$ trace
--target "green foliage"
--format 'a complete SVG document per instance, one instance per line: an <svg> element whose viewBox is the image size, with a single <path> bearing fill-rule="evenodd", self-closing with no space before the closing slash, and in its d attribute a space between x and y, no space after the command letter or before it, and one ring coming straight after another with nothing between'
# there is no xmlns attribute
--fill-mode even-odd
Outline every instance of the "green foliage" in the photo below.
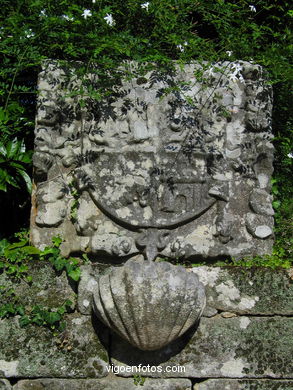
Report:
<svg viewBox="0 0 293 390"><path fill-rule="evenodd" d="M3 273L14 282L18 283L22 280L28 283L28 288L32 280L32 276L28 274L28 262L34 259L40 259L49 260L57 271L62 271L64 268L70 278L76 281L80 278L79 260L74 258L66 259L61 256L59 248L63 240L59 237L52 238L52 247L48 247L41 251L33 246L29 245L29 239L27 230L19 233L15 234L16 242L12 243L5 239L0 241L0 273ZM65 324L62 320L64 315L71 310L72 301L66 300L63 305L55 309L49 309L36 305L32 307L27 307L21 304L21 297L17 296L13 288L0 285L0 294L1 298L0 307L0 318L6 318L18 315L20 316L19 322L21 327L30 324L47 327L54 332L64 330Z"/></svg>
<svg viewBox="0 0 293 390"><path fill-rule="evenodd" d="M61 255L60 246L63 240L59 237L54 237L52 240L53 246L45 248L40 254L40 259L48 260L53 266L57 271L61 271L65 270L68 276L75 281L79 281L81 273L79 266L80 262L78 258L71 257L67 259Z"/></svg>
<svg viewBox="0 0 293 390"><path fill-rule="evenodd" d="M5 288L4 286L0 286L1 299L0 310L0 319L12 317L18 315L19 317L19 323L21 327L31 324L48 327L51 331L60 331L64 330L65 326L64 320L62 321L64 314L70 312L72 303L70 300L66 300L63 305L53 310L49 309L36 305L31 308L30 307L26 307L20 303L20 297L17 296L12 288Z"/></svg>
<svg viewBox="0 0 293 390"><path fill-rule="evenodd" d="M268 267L274 269L282 268L289 269L293 265L286 255L286 250L282 248L274 248L272 255L267 255L251 257L245 257L241 259L233 259L224 261L220 261L214 264L216 266L238 266L251 268L252 267Z"/></svg>
<svg viewBox="0 0 293 390"><path fill-rule="evenodd" d="M77 218L77 212L79 205L80 194L78 190L75 188L73 184L70 184L69 186L71 195L73 199L70 210L70 217L72 222L75 223Z"/></svg>
<svg viewBox="0 0 293 390"><path fill-rule="evenodd" d="M69 300L66 300L63 305L54 310L45 308L38 305L33 306L31 310L27 310L27 312L22 314L19 322L21 327L23 327L30 324L34 324L40 326L48 327L51 331L63 331L65 327L64 321L62 321L64 314L69 312L71 310L70 307L73 303Z"/></svg>
<svg viewBox="0 0 293 390"><path fill-rule="evenodd" d="M19 241L11 244L8 240L4 239L0 241L0 272L5 272L7 275L16 280L19 280L24 278L27 282L31 282L31 277L28 273L28 267L27 265L30 260L40 254L40 250L33 246L29 245L29 240L26 233L20 236L20 238L18 234Z"/></svg>
<svg viewBox="0 0 293 390"><path fill-rule="evenodd" d="M28 273L28 262L33 259L47 260L52 264L56 271L60 272L65 270L67 274L73 281L79 281L81 272L79 267L80 263L80 260L74 257L66 258L61 255L60 246L63 240L59 237L53 237L51 247L47 247L42 251L33 246L29 245L29 241L28 232L20 233L15 235L18 241L11 244L8 240L4 239L0 241L0 272L5 272L5 274L17 281L24 278L27 282L31 282L31 277ZM85 262L87 258L85 254L84 257Z"/></svg>
<svg viewBox="0 0 293 390"><path fill-rule="evenodd" d="M26 188L29 193L31 192L32 184L31 180L29 176L26 171L26 165L31 163L31 153L26 151L24 142L15 138L13 140L9 141L5 144L0 141L0 191L8 191L10 187L14 187L19 189L25 184ZM1 110L0 113L1 116Z"/></svg>
<svg viewBox="0 0 293 390"><path fill-rule="evenodd" d="M0 319L2 318L6 318L17 315L24 315L25 311L25 310L24 306L20 304L19 299L20 298L16 296L14 289L5 287L5 286L0 285L0 294L1 298L0 311Z"/></svg>
<svg viewBox="0 0 293 390"><path fill-rule="evenodd" d="M144 384L146 380L146 378L141 376L142 375L136 374L133 375L134 385L139 386L144 386Z"/></svg>

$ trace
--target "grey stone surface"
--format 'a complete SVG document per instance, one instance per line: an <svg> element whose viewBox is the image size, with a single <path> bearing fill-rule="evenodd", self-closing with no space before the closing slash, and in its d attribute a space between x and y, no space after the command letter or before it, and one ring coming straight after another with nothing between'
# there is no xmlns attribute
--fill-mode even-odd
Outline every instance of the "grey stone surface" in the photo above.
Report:
<svg viewBox="0 0 293 390"><path fill-rule="evenodd" d="M13 390L135 390L139 389L148 390L191 390L191 381L186 379L169 379L165 380L155 379L146 379L143 386L137 385L134 384L134 379L107 377L109 378L94 380L79 380L57 379L48 379L26 380L20 381L14 386Z"/></svg>
<svg viewBox="0 0 293 390"><path fill-rule="evenodd" d="M274 315L272 314L289 315L293 315L293 285L292 270L287 270L283 269L273 270L269 268L217 267L208 267L204 266L191 268L190 272L196 273L205 287L207 302L206 310L204 314L217 310L245 314Z"/></svg>
<svg viewBox="0 0 293 390"><path fill-rule="evenodd" d="M199 318L205 306L205 294L203 285L199 281L197 276L180 266L175 266L166 262L150 262L145 260L141 257L134 260L132 258L121 267L112 268L108 274L100 277L98 281L98 286L93 289L94 309L98 317L109 327L133 345L143 350L156 350L166 345L184 334Z"/></svg>
<svg viewBox="0 0 293 390"><path fill-rule="evenodd" d="M272 207L272 196L268 194L265 190L261 189L257 189L253 191L252 191L250 196L250 200L249 202L252 209L255 213L265 215L271 216L274 215L274 211Z"/></svg>
<svg viewBox="0 0 293 390"><path fill-rule="evenodd" d="M8 380L4 379L0 379L0 390L11 390L12 388Z"/></svg>
<svg viewBox="0 0 293 390"><path fill-rule="evenodd" d="M246 226L249 233L250 233L256 238L264 239L272 235L273 231L272 229L273 217L248 213L246 217Z"/></svg>
<svg viewBox="0 0 293 390"><path fill-rule="evenodd" d="M122 340L114 337L112 341L112 362L116 365L133 365L144 364L159 365L163 368L161 374L154 373L150 376L171 377L175 374L165 371L167 366L180 366L181 370L176 372L176 377L199 378L262 378L266 377L284 379L292 379L293 367L292 357L293 345L292 333L293 329L293 318L279 317L252 317L242 316L231 318L223 318L219 316L211 318L202 318L199 326L194 334L185 335L179 342L158 351L154 354L147 352L143 353L127 344ZM128 376L126 372L122 376Z"/></svg>
<svg viewBox="0 0 293 390"><path fill-rule="evenodd" d="M7 290L12 289L14 290L15 294L18 298L18 303L27 307L32 307L36 305L50 309L58 308L59 306L63 305L66 300L70 300L72 303L71 307L74 308L76 299L76 295L68 280L65 272L57 275L50 263L43 261L32 261L28 263L28 273L32 278L32 282L29 284L23 279L16 283L13 279L9 278L5 273L0 274L0 285ZM2 304L4 303L2 299Z"/></svg>
<svg viewBox="0 0 293 390"><path fill-rule="evenodd" d="M113 86L113 94L100 102L90 98L91 93L83 85L85 106L81 109L79 103L81 96L73 96L71 92L79 89L81 84L73 67L67 69L53 61L45 63L39 78L39 94L35 133L34 176L35 185L32 198L31 229L33 243L39 247L49 244L52 236L59 234L66 239L62 247L64 254L84 250L96 256L107 255L114 259L141 253L152 259L159 254L171 258L189 258L193 256L211 257L221 255L241 256L270 253L273 242L273 223L270 190L270 178L272 173L273 147L271 143L271 113L272 105L271 88L265 80L261 66L242 61L214 64L207 69L195 63L167 74L154 69L141 77L137 63L126 63L125 67L135 75L131 80L121 79L121 84ZM102 86L92 68L86 78L93 90ZM205 82L199 82L194 75L201 71Z"/></svg>
<svg viewBox="0 0 293 390"><path fill-rule="evenodd" d="M107 375L106 365L108 364L108 359L107 352L98 339L93 329L90 317L71 314L66 317L66 328L64 332L54 336L50 330L32 325L20 328L17 318L0 320L0 375L9 378L21 378L54 377L58 378L62 377L75 378L95 378L102 377Z"/></svg>
<svg viewBox="0 0 293 390"><path fill-rule="evenodd" d="M288 380L273 380L269 379L255 380L241 380L219 379L210 379L206 381L199 384L194 384L193 390L293 390L293 381Z"/></svg>
<svg viewBox="0 0 293 390"><path fill-rule="evenodd" d="M92 311L93 295L94 290L98 285L98 281L97 281L99 274L93 274L93 268L90 266L81 266L81 276L78 287L78 310L83 314L90 315Z"/></svg>

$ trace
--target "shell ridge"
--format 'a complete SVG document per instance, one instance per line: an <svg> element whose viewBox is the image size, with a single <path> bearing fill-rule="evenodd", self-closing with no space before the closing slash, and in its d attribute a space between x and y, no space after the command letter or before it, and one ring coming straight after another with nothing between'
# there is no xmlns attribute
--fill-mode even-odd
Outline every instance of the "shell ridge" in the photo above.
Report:
<svg viewBox="0 0 293 390"><path fill-rule="evenodd" d="M101 305L103 310L103 314L106 316L104 318L101 313L100 313L98 308L99 315L103 317L102 318L103 322L107 325L107 321L110 325L108 326L111 328L117 329L117 328L111 317L108 312L107 308L104 301L104 295L101 289L101 285L102 286L99 282L99 294ZM107 279L109 283L109 281L110 279L108 274L107 276L105 279ZM113 302L113 299L112 300Z"/></svg>
<svg viewBox="0 0 293 390"><path fill-rule="evenodd" d="M119 309L118 310L119 305L116 300L116 296L113 293L112 279L109 276L109 286L115 309L116 309L116 311L120 320L120 323L124 329L124 332L123 332L116 326L117 331L121 334L127 337L128 341L131 340L131 332L128 330L123 318ZM127 294L126 295L127 297Z"/></svg>
<svg viewBox="0 0 293 390"><path fill-rule="evenodd" d="M146 341L142 342L142 345L145 349L145 344L151 344L153 343L153 339L150 337L149 330L149 323L146 324L148 325L144 327L145 335L145 340ZM143 316L144 318L148 318L148 317L147 313L151 313L152 311L152 315L154 311L150 309L150 300L146 300L143 310ZM152 285L150 284L148 289L152 295ZM156 279L158 275L157 274L157 270L154 270L156 274L154 275L154 279ZM150 263L150 268L154 266L152 265L154 264ZM146 348L149 349L149 348L150 347ZM153 317L152 318L153 320Z"/></svg>
<svg viewBox="0 0 293 390"><path fill-rule="evenodd" d="M141 334L140 336L138 325L136 321L132 304L133 303L133 299L130 299L129 292L127 286L129 286L130 283L131 285L131 279L127 278L129 277L129 275L126 271L124 274L124 278L126 289L126 297L127 303L131 313L131 317L135 331L136 335L136 346L138 346L138 347L143 345L143 341L141 339Z"/></svg>
<svg viewBox="0 0 293 390"><path fill-rule="evenodd" d="M178 332L174 335L172 331L174 330L176 325L177 325L178 319L182 319L180 317L181 310L182 312L182 307L183 305L181 304L179 309L178 314L175 318L175 320L172 329L168 338L168 342L172 341L173 339L177 338L180 333L182 329L182 327L180 328ZM184 297L184 302L185 302L187 294L187 278L185 278L185 283L184 288L185 292Z"/></svg>
<svg viewBox="0 0 293 390"><path fill-rule="evenodd" d="M94 292L93 297L93 305L95 314L99 317L101 321L105 323L106 325L110 327L111 322L110 322L105 309L102 298L100 290L100 284L98 280L98 285ZM96 299L96 295L98 296Z"/></svg>
<svg viewBox="0 0 293 390"><path fill-rule="evenodd" d="M189 321L191 317L194 317L192 323L194 323L199 319L202 312L203 311L205 302L204 301L201 309L198 313L197 309L196 311L194 311L194 307L192 306L188 315L180 331L177 336L178 337L182 335L184 333L189 329L191 325L190 325L186 327L186 325ZM197 295L196 299L198 302L198 291L200 287L201 289L201 284L198 284L197 289Z"/></svg>

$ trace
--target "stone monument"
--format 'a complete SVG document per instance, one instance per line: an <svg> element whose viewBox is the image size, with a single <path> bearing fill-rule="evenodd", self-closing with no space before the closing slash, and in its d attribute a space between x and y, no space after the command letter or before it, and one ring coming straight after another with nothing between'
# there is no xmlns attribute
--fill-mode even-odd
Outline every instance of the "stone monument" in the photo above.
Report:
<svg viewBox="0 0 293 390"><path fill-rule="evenodd" d="M183 308L186 323L164 332L164 340L160 343L129 337L129 330L124 329L109 314L114 303L123 308L129 296L115 302L115 294L106 297L111 288L110 280L127 280L128 289L138 278L134 270L138 271L142 281L147 280L149 288L153 288L147 267L154 267L152 272L163 276L160 263L148 264L159 257L170 259L214 258L220 256L232 256L238 258L245 256L270 253L273 242L273 212L270 193L273 153L271 126L272 92L260 66L247 62L185 65L182 69L176 66L168 73L154 68L142 76L138 75L139 65L134 63L126 64L136 76L129 79L121 78L120 83L113 86L111 94L101 100L91 97L100 86L99 76L92 71L80 78L72 67L64 67L53 61L45 63L39 78L39 95L35 138L33 203L31 218L32 242L39 247L49 245L53 236L60 235L64 240L62 250L65 255L78 252L85 252L97 258L105 257L111 262L123 262L142 253L146 260L144 270L141 261L129 260L121 271L115 271L110 278L100 278L99 289L94 292L95 310L103 321L140 349L157 349L180 335L199 317L204 305L202 286L196 279L190 281L195 299L186 298L185 303L194 307L195 311ZM182 290L188 276L169 265L165 271L170 277L167 282L162 279L162 286L176 303L176 296L183 305ZM104 311L107 299L111 301L109 311ZM140 321L147 321L140 312ZM127 275L133 275L133 280L129 281ZM175 282L177 294L172 292Z"/></svg>

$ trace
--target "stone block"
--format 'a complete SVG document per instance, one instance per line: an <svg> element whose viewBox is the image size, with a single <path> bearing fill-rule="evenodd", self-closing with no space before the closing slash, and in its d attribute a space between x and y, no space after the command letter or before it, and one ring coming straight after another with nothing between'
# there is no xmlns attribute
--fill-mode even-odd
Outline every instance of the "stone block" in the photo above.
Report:
<svg viewBox="0 0 293 390"><path fill-rule="evenodd" d="M293 343L292 335L293 327L293 318L279 317L256 317L240 316L232 318L224 318L217 316L212 318L202 318L198 328L194 334L188 333L178 342L169 345L165 348L152 353L139 351L115 336L112 340L112 362L118 366L125 365L136 366L140 364L158 365L162 367L161 377L170 377L207 378L261 378L265 377L285 379L292 379L293 365L292 359ZM176 375L172 372L167 372L166 367L177 367ZM157 377L158 373L151 373L151 377ZM127 376L126 372L120 375Z"/></svg>
<svg viewBox="0 0 293 390"><path fill-rule="evenodd" d="M0 374L5 377L22 378L55 377L56 378L64 377L73 378L99 378L107 375L106 365L108 364L108 357L107 352L100 342L94 330L89 316L81 316L77 314L70 314L65 318L66 324L65 331L54 336L52 332L48 329L31 325L21 328L18 322L18 318L0 320Z"/></svg>
<svg viewBox="0 0 293 390"><path fill-rule="evenodd" d="M4 287L7 291L10 288L14 290L15 294L19 299L19 304L29 307L37 305L51 309L53 309L63 305L66 300L70 300L72 303L72 309L75 307L76 295L68 280L65 272L57 274L50 263L43 261L31 261L28 265L28 273L32 278L32 282L29 284L23 280L16 282L10 278L4 273L0 274L0 285Z"/></svg>
<svg viewBox="0 0 293 390"><path fill-rule="evenodd" d="M193 390L254 390L293 390L293 380L273 380L269 379L249 380L241 380L219 379L210 379L199 384L194 385Z"/></svg>
<svg viewBox="0 0 293 390"><path fill-rule="evenodd" d="M94 380L83 380L75 379L77 380L63 379L51 379L21 380L14 386L13 390L136 390L140 388L144 390L191 390L192 386L190 380L184 379L151 379L147 378L142 386L134 384L134 379L107 377L109 378Z"/></svg>
<svg viewBox="0 0 293 390"><path fill-rule="evenodd" d="M245 314L262 315L273 315L277 314L289 316L293 314L293 287L292 270L287 270L283 269L273 270L263 267L252 268L238 267L195 267L190 270L198 275L200 280L205 286L207 301L206 313L216 310Z"/></svg>

